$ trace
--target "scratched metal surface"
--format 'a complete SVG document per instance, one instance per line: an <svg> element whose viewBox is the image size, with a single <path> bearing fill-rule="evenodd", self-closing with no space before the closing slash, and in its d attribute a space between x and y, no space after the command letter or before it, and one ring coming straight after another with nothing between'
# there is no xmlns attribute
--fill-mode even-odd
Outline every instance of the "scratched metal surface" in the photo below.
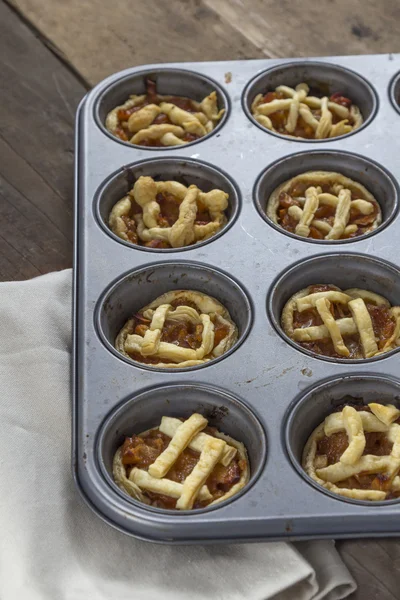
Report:
<svg viewBox="0 0 400 600"><path fill-rule="evenodd" d="M351 363L330 362L309 356L290 345L275 329L266 305L273 291L277 311L290 290L271 287L277 277L296 263L318 254L341 254L316 271L328 279L331 267L333 279L343 273L345 280L385 294L394 303L400 303L400 274L365 260L365 256L400 264L396 241L400 235L400 221L393 212L389 225L370 237L344 244L316 244L289 237L264 222L253 201L253 188L261 172L280 158L302 151L301 166L308 170L307 153L317 150L357 153L380 164L397 179L400 170L398 137L395 133L400 117L390 102L388 87L400 67L400 54L312 59L345 67L363 76L374 87L378 100L377 113L371 122L359 132L340 139L306 143L274 136L257 127L243 111L242 98L247 83L261 71L290 61L268 60L162 65L162 69L179 68L206 75L216 81L229 99L230 111L218 133L192 145L160 150L130 147L111 138L99 127L94 116L97 101L107 87L124 77L158 65L132 69L108 78L90 92L81 106L77 119L75 281L74 410L73 467L79 490L98 515L120 530L151 541L184 543L215 541L399 535L399 503L362 505L340 500L320 491L303 478L289 459L285 446L285 425L288 408L306 390L327 378L338 378L342 382L359 373L391 377L399 375L399 353L375 361ZM105 418L121 405L130 407L128 413L134 419L134 396L155 386L192 383L211 385L240 399L254 412L266 434L268 449L258 477L244 494L223 506L186 515L149 509L118 493L100 466L99 430ZM105 289L128 273L152 264L174 261L182 263L189 273L193 261L233 276L251 300L252 326L244 342L226 358L198 369L170 372L150 370L120 359L101 339L95 321ZM145 252L119 242L106 232L96 216L96 193L105 179L125 165L152 158L167 159L171 157L204 161L225 172L241 191L241 209L235 222L225 233L209 243L177 252ZM302 432L320 418L317 407L299 422ZM381 387L367 381L366 392L379 395ZM293 281L302 282L310 268L297 274ZM388 387L395 393L397 383L388 379ZM362 254L361 258L344 257L352 253ZM225 73L232 73L231 81L226 83ZM257 446L251 451L259 459ZM344 159L350 169L352 160ZM374 274L368 277L370 265Z"/></svg>

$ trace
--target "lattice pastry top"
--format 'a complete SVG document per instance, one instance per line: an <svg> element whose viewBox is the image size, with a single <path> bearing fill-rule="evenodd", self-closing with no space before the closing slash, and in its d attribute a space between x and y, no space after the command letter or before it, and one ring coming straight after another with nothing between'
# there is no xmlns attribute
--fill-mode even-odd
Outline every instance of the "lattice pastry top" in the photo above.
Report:
<svg viewBox="0 0 400 600"><path fill-rule="evenodd" d="M251 110L254 117L263 127L280 134L309 139L322 139L335 137L347 134L361 126L363 118L358 107L340 93L336 93L328 97L309 96L310 87L305 83L299 83L295 89L284 85L278 86L275 91L257 95L251 106Z"/></svg>
<svg viewBox="0 0 400 600"><path fill-rule="evenodd" d="M226 308L214 298L200 292L188 290L176 290L165 293L146 306L128 320L116 338L115 347L124 355L140 362L163 368L180 368L198 365L218 357L228 351L237 340L238 331Z"/></svg>
<svg viewBox="0 0 400 600"><path fill-rule="evenodd" d="M109 225L112 231L122 239L137 244L155 248L180 248L209 238L216 234L227 222L225 211L228 207L228 194L217 188L205 193L193 184L187 187L176 181L155 181L150 177L140 176L127 195L117 202L112 209L109 218Z"/></svg>
<svg viewBox="0 0 400 600"><path fill-rule="evenodd" d="M286 181L273 191L267 203L266 212L271 220L286 230L299 236L316 239L335 240L347 239L363 235L375 229L381 224L382 218L380 206L372 194L362 185L339 173L322 171L310 171L298 175Z"/></svg>
<svg viewBox="0 0 400 600"><path fill-rule="evenodd" d="M159 426L138 435L126 438L124 443L117 451L114 457L113 468L114 479L121 489L140 502L161 508L185 510L203 507L221 502L236 494L245 486L249 479L249 466L246 449L243 444L213 428L207 427L209 421L200 414L195 413L185 420L163 416Z"/></svg>
<svg viewBox="0 0 400 600"><path fill-rule="evenodd" d="M218 110L217 94L214 90L200 102L186 97L157 94L155 82L146 79L146 94L138 95L131 95L127 101L109 112L106 118L106 127L111 133L124 141L128 141L133 144L153 147L182 145L205 136L213 130L224 113L224 109Z"/></svg>
<svg viewBox="0 0 400 600"><path fill-rule="evenodd" d="M339 412L332 413L313 431L304 448L302 464L308 475L318 483L332 492L353 499L378 501L400 497L400 411L394 406L371 403L367 405L347 405Z"/></svg>
<svg viewBox="0 0 400 600"><path fill-rule="evenodd" d="M333 357L355 359L370 358L400 346L400 306L391 307L387 299L375 293L362 289L354 288L343 291L334 285L319 284L310 286L293 295L284 307L281 318L282 328L288 336L301 346L317 354Z"/></svg>

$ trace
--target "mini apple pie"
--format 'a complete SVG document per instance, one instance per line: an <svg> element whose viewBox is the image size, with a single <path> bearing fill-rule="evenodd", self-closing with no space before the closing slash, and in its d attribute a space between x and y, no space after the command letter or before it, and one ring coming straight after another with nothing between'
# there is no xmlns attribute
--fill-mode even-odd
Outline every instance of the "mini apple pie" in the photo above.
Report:
<svg viewBox="0 0 400 600"><path fill-rule="evenodd" d="M290 232L302 237L324 240L341 240L361 236L375 229L381 224L382 216L379 204L370 192L362 185L350 179L339 173L322 171L310 171L296 176L281 184L271 195L268 201L266 211L268 217L275 223Z"/></svg>
<svg viewBox="0 0 400 600"><path fill-rule="evenodd" d="M233 346L237 339L238 331L226 308L215 299L200 292L187 290L175 290L164 294L142 309L128 320L118 335L115 344L116 349L124 355L139 362L162 368L181 368L199 365L221 356Z"/></svg>
<svg viewBox="0 0 400 600"><path fill-rule="evenodd" d="M319 97L315 95L309 95L310 89L306 83L299 83L295 89L284 85L278 86L274 91L270 91L265 94L257 94L251 106L251 111L257 122L268 130L284 135L308 139L320 139L331 138L350 133L360 127L363 122L363 118L359 109L350 99L344 96L339 92L335 93L328 98L327 96Z"/></svg>
<svg viewBox="0 0 400 600"><path fill-rule="evenodd" d="M157 93L155 81L146 79L146 94L138 95L133 95L123 104L118 106L108 113L106 120L106 128L114 135L120 139L136 145L153 147L182 145L197 140L211 132L215 128L225 111L224 109L218 110L217 94L214 90L200 102L186 97L166 95L161 95Z"/></svg>
<svg viewBox="0 0 400 600"><path fill-rule="evenodd" d="M150 177L141 176L127 195L115 204L109 216L109 225L112 231L122 239L132 243L154 248L181 248L208 239L217 233L228 222L224 212L228 207L228 194L221 190L215 189L205 193L193 184L187 187L176 181L155 181Z"/></svg>
<svg viewBox="0 0 400 600"><path fill-rule="evenodd" d="M390 351L400 345L400 306L392 306L384 297L366 290L354 288L343 291L334 285L311 285L293 295L286 304L282 312L281 322L284 332L300 346L318 355L346 359L366 359Z"/></svg>
<svg viewBox="0 0 400 600"><path fill-rule="evenodd" d="M400 411L394 406L371 403L367 405L348 404L340 406L338 411L331 414L314 430L307 442L303 454L302 465L307 474L319 484L334 493L351 499L378 501L400 498Z"/></svg>
<svg viewBox="0 0 400 600"><path fill-rule="evenodd" d="M209 426L207 419L195 412L186 420L163 416L159 426L142 433L127 438L114 456L113 467L114 480L121 489L140 502L159 508L184 510L201 508L224 501L236 494L245 486L249 479L249 466L246 449L243 444Z"/></svg>

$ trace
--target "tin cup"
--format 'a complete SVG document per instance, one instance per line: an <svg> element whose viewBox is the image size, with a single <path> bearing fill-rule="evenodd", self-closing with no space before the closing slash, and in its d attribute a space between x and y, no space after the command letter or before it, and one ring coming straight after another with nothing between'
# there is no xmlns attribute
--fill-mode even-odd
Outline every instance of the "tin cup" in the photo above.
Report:
<svg viewBox="0 0 400 600"><path fill-rule="evenodd" d="M223 272L199 263L189 262L170 262L154 263L126 274L107 289L99 300L95 314L96 328L101 340L108 349L119 358L131 364L145 369L167 371L191 370L205 367L225 359L235 351L244 341L250 330L252 322L252 305L246 292L237 281ZM161 295L172 290L193 290L201 292L217 299L228 311L238 330L238 340L228 351L221 356L199 365L182 369L175 368L171 369L159 368L130 359L118 352L114 345L116 337L123 326L131 316Z"/></svg>
<svg viewBox="0 0 400 600"><path fill-rule="evenodd" d="M387 375L364 373L346 374L321 381L296 398L289 407L284 421L283 434L287 453L294 468L302 478L319 491L341 501L368 506L380 504L385 505L398 503L400 499L386 500L382 502L357 500L352 499L332 493L312 479L304 470L302 466L302 456L304 448L309 437L316 427L321 424L328 415L335 411L337 407L347 403L362 405L366 405L371 402L377 402L381 404L393 404L400 408L400 381Z"/></svg>
<svg viewBox="0 0 400 600"><path fill-rule="evenodd" d="M190 146L205 140L219 131L228 118L230 107L228 97L222 87L214 80L202 74L190 70L175 68L165 68L155 67L126 75L110 84L98 97L94 110L94 116L97 124L102 131L113 140L132 148L153 151L157 150L166 151L174 151L181 146L157 147L149 148L120 140L105 128L105 121L108 113L116 107L124 103L132 95L141 95L146 93L146 79L156 82L157 92L161 95L170 95L187 97L200 102L212 92L216 91L219 109L225 109L224 113L212 132L195 141L189 142L184 146Z"/></svg>
<svg viewBox="0 0 400 600"><path fill-rule="evenodd" d="M239 189L230 177L223 171L205 162L188 158L168 157L170 158L156 158L135 163L125 166L108 177L96 193L94 203L94 209L97 220L107 234L120 243L128 247L150 252L159 252L163 253L180 252L205 245L220 237L234 224L240 211L241 201ZM186 186L195 185L204 192L208 192L214 189L219 189L229 194L228 207L225 213L227 217L227 223L212 237L192 245L181 248L172 248L164 249L147 247L125 241L112 232L108 224L109 216L113 206L131 190L135 182L141 176L149 176L158 181L174 180Z"/></svg>
<svg viewBox="0 0 400 600"><path fill-rule="evenodd" d="M249 82L244 91L242 99L242 106L248 118L258 127L269 134L288 140L296 140L296 142L322 143L341 139L359 132L367 126L375 116L378 108L378 97L372 85L358 73L338 65L310 60L304 60L279 64L258 74ZM359 109L363 117L363 124L357 129L344 135L326 139L311 139L295 138L271 131L263 127L255 119L251 111L251 106L254 99L260 93L264 94L269 91L274 91L277 86L284 85L294 88L303 82L307 84L313 94L318 93L324 96L329 96L336 92L340 92L346 97L350 98Z"/></svg>
<svg viewBox="0 0 400 600"><path fill-rule="evenodd" d="M357 154L340 150L315 150L315 151L295 153L279 159L267 167L259 176L254 186L253 195L254 202L260 215L267 223L278 231L288 236L305 242L323 245L353 243L371 236L382 230L395 218L399 210L399 197L400 193L398 183L390 172L373 160ZM287 231L272 220L266 213L268 200L274 190L283 183L294 177L308 171L324 171L337 172L363 185L374 197L380 205L382 213L382 224L372 231L358 237L341 240L320 240L303 237Z"/></svg>
<svg viewBox="0 0 400 600"><path fill-rule="evenodd" d="M241 400L229 393L212 385L185 383L176 383L148 389L125 401L107 416L99 432L97 442L97 457L102 475L115 492L125 500L143 509L176 514L192 514L214 509L238 498L254 484L263 469L267 454L267 440L265 432L258 418L250 408ZM228 500L205 509L199 509L187 511L174 511L150 507L135 500L118 488L113 479L112 472L112 464L115 453L126 437L141 433L159 425L163 416L188 419L194 413L201 413L208 421L209 426L215 427L221 432L244 444L248 455L250 467L250 478L248 484L239 493Z"/></svg>
<svg viewBox="0 0 400 600"><path fill-rule="evenodd" d="M381 295L388 299L392 306L400 304L400 270L394 265L381 259L365 255L352 253L331 253L314 256L296 263L279 275L271 287L267 299L267 309L269 317L274 327L280 336L295 349L315 358L333 363L343 363L347 364L373 362L386 359L400 350L397 348L369 359L352 359L336 358L315 354L304 348L291 339L283 330L281 323L282 311L287 301L297 292L312 284L333 284L344 290L350 288L361 288Z"/></svg>

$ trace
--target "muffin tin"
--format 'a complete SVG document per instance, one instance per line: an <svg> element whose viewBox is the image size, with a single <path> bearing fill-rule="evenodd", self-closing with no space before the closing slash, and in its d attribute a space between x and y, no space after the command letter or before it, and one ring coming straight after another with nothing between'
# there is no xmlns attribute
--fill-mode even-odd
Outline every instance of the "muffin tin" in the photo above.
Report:
<svg viewBox="0 0 400 600"><path fill-rule="evenodd" d="M93 89L82 102L77 114L76 157L75 261L73 393L73 471L79 491L101 518L120 530L146 540L169 543L189 543L399 535L400 501L369 503L334 496L310 480L300 466L302 447L314 427L346 396L400 404L399 354L397 350L366 361L335 361L312 355L289 340L280 328L280 310L292 293L311 283L333 283L342 287L362 287L382 294L394 304L400 304L400 261L395 242L400 237L398 143L396 132L400 125L396 75L400 68L400 54L299 60L268 60L156 65L131 69L111 76ZM212 425L247 445L252 475L244 491L222 504L188 512L168 511L142 505L123 493L113 482L111 472L112 455L125 437L156 425L163 414L185 417L196 411L205 415ZM112 347L115 335L131 313L169 289L197 289L215 297L227 307L239 329L239 339L233 348L219 359L189 369L159 369L124 358ZM136 177L143 174L197 184L205 191L217 186L229 193L231 202L227 226L212 239L183 249L156 250L132 245L116 237L108 228L107 215L113 204L128 191ZM277 227L263 214L267 195L278 185L295 174L316 168L339 171L365 185L382 205L383 223L376 231L352 240L330 242L302 239ZM146 74L156 79L160 93L172 93L200 99L214 89L227 112L216 129L204 138L180 147L142 148L116 139L103 128L105 114L131 94L141 91ZM249 103L258 92L283 81L289 85L305 79L317 83L325 93L341 91L358 103L366 118L362 128L344 137L317 141L286 138L261 128L249 113Z"/></svg>

